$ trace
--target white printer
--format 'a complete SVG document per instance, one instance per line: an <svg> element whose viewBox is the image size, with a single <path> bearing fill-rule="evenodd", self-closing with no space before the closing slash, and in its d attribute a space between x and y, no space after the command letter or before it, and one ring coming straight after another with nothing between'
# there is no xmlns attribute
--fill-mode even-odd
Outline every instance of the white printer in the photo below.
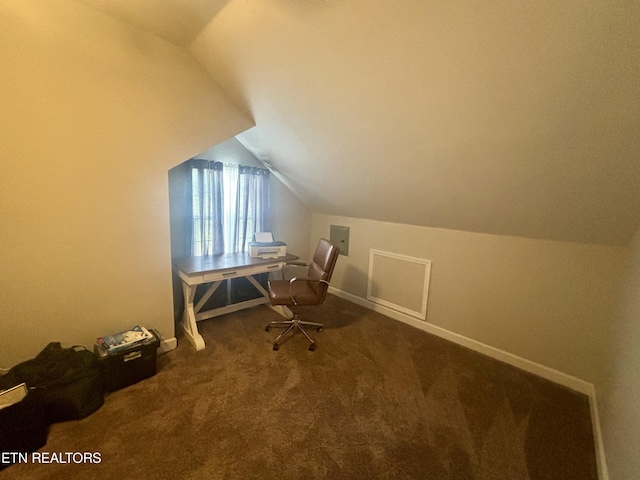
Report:
<svg viewBox="0 0 640 480"><path fill-rule="evenodd" d="M249 252L251 257L268 258L275 258L285 256L287 255L287 244L281 241L274 241L271 232L259 232L254 235L254 241L249 243Z"/></svg>

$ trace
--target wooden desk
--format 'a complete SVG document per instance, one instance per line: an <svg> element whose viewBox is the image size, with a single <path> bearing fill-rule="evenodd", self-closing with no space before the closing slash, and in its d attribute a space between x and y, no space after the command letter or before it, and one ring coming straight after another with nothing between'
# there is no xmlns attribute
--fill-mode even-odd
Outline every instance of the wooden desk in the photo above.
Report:
<svg viewBox="0 0 640 480"><path fill-rule="evenodd" d="M197 350L205 349L205 343L197 328L197 321L211 318L228 313L255 306L270 303L269 293L256 280L253 275L281 270L286 262L295 261L299 257L292 255L267 259L250 257L247 253L230 253L217 255L186 258L174 261L173 265L182 281L185 307L181 324L186 338ZM250 282L262 295L261 297L224 306L204 311L200 311L207 301L224 281L238 277L246 277ZM213 282L195 306L194 299L196 291L198 285Z"/></svg>

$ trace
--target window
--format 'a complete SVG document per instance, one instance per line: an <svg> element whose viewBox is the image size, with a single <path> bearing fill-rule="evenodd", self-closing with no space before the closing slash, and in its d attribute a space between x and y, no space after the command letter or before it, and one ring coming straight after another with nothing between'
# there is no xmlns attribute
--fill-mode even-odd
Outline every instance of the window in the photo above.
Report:
<svg viewBox="0 0 640 480"><path fill-rule="evenodd" d="M249 243L252 239L255 232L271 231L270 186L269 182L270 172L266 169L229 164L204 160L195 159L191 161L192 217L192 244L191 255L196 256L247 251Z"/></svg>

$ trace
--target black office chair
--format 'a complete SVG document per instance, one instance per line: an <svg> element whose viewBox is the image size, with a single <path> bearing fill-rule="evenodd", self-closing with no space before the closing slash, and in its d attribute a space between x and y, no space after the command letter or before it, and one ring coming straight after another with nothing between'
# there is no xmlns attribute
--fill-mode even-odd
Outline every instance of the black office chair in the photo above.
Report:
<svg viewBox="0 0 640 480"><path fill-rule="evenodd" d="M273 350L279 350L281 339L289 332L298 330L302 332L310 342L309 350L313 351L316 347L314 342L303 326L314 326L319 333L324 326L320 323L300 321L296 307L303 306L319 305L323 303L326 297L329 284L339 253L339 248L324 238L319 241L311 263L289 262L284 265L308 266L307 276L301 277L294 277L289 280L284 279L284 267L283 271L283 280L273 280L268 282L271 303L274 307L278 305L289 307L293 313L293 319L286 321L273 321L264 329L268 332L273 327L283 327L287 328L276 339L273 345Z"/></svg>

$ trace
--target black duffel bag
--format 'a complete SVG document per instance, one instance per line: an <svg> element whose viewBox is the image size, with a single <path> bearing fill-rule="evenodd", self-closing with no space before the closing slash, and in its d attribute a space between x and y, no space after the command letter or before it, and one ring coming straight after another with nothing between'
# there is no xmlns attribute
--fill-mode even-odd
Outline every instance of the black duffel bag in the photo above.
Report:
<svg viewBox="0 0 640 480"><path fill-rule="evenodd" d="M84 418L101 407L104 402L104 380L95 355L83 347L62 348L60 342L51 342L35 358L13 366L6 375L0 376L0 389L7 389L24 382L28 386L32 404L43 409L47 423L53 423Z"/></svg>
<svg viewBox="0 0 640 480"><path fill-rule="evenodd" d="M34 399L30 392L23 400L0 410L0 453L5 452L5 454L0 456L0 471L11 464L21 461L11 454L26 454L39 449L46 444L48 433L48 425L46 421L44 409Z"/></svg>

